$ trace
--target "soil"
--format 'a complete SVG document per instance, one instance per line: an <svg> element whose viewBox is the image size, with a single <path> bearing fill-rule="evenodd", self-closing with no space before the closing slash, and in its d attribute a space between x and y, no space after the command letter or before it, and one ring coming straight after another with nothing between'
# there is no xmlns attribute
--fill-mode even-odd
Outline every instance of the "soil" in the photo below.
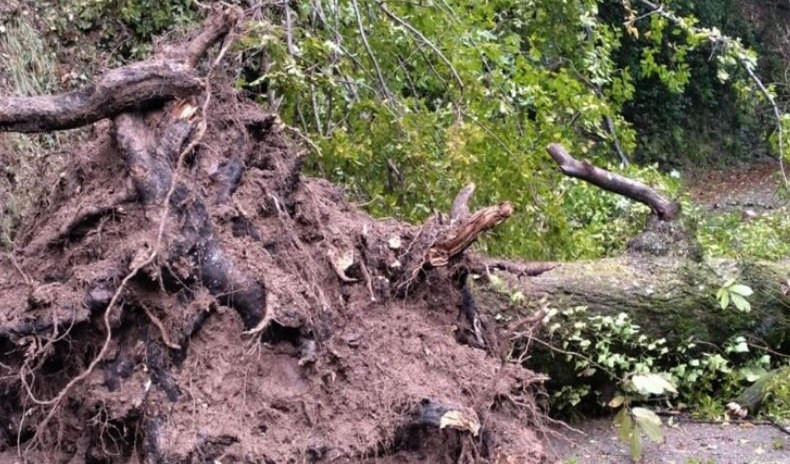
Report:
<svg viewBox="0 0 790 464"><path fill-rule="evenodd" d="M276 119L217 82L206 115L207 131L181 171L173 169L176 188L165 216L162 244L157 247L163 207L147 198L161 198L160 179L174 165L180 123L157 107L126 120L96 122L93 139L68 150L72 162L52 194L27 216L12 253L0 259L0 396L0 462L178 463L395 462L548 462L540 434L542 420L533 401L543 379L524 368L501 361L494 332L482 347L461 336L471 331L456 267L413 273L415 266L445 226L438 220L420 227L373 219L348 204L337 186L299 174L304 155L289 142ZM162 171L145 170L139 150L162 162ZM153 262L144 261L153 248L162 250ZM396 283L406 283L406 292L398 292Z"/></svg>
<svg viewBox="0 0 790 464"><path fill-rule="evenodd" d="M693 202L703 206L712 212L726 212L750 210L757 214L770 212L788 205L788 199L780 193L781 179L781 171L778 161L771 159L722 169L692 172L687 175L689 192ZM785 168L790 171L790 166Z"/></svg>
<svg viewBox="0 0 790 464"><path fill-rule="evenodd" d="M665 442L661 444L646 443L641 464L790 464L790 436L771 425L694 423L681 421L678 425L664 427ZM633 464L628 449L619 440L610 419L598 419L585 422L579 429L584 435L564 429L556 430L557 434L550 442L549 449L558 455L564 464Z"/></svg>

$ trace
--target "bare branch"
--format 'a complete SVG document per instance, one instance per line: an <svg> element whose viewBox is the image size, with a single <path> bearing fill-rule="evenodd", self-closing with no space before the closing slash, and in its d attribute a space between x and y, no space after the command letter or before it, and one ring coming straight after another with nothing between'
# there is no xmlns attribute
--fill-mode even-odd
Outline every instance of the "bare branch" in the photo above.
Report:
<svg viewBox="0 0 790 464"><path fill-rule="evenodd" d="M640 182L633 180L594 166L587 161L578 161L566 152L560 144L552 144L546 149L562 171L566 175L583 180L610 192L616 193L649 206L661 221L671 221L677 218L681 209L678 203L667 198L655 190Z"/></svg>
<svg viewBox="0 0 790 464"><path fill-rule="evenodd" d="M468 204L474 192L476 187L474 183L470 183L459 192L454 201L451 210L450 216L453 223L465 220L471 215Z"/></svg>
<svg viewBox="0 0 790 464"><path fill-rule="evenodd" d="M383 96L387 99L391 98L391 93L388 88L379 64L369 44L362 20L356 0L352 0L351 4L354 11L359 31L362 41L367 53L373 64L376 72L377 77L382 88Z"/></svg>

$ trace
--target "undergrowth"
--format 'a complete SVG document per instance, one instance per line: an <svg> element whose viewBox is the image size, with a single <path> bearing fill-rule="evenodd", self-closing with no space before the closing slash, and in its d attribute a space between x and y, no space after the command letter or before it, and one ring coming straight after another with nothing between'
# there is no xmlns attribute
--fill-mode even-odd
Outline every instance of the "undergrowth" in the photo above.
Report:
<svg viewBox="0 0 790 464"><path fill-rule="evenodd" d="M1 134L0 140L0 204L0 248L8 247L13 239L16 227L22 215L46 189L50 176L53 172L52 166L55 161L48 153L59 144L59 136L55 134L29 136L16 134ZM0 35L0 54L3 58L3 65L0 69L0 92L16 95L36 95L49 93L59 88L54 54L44 41L37 30L25 16L19 16L1 24L3 31Z"/></svg>
<svg viewBox="0 0 790 464"><path fill-rule="evenodd" d="M740 258L747 258L774 260L790 257L790 207L786 206L768 214L764 214L745 221L741 213L733 212L720 215L714 215L698 213L697 238L707 255Z"/></svg>
<svg viewBox="0 0 790 464"><path fill-rule="evenodd" d="M670 347L665 338L651 338L624 313L613 316L589 315L585 306L560 310L550 309L543 320L554 340L558 340L556 347L580 379L604 376L616 389L616 393L593 390L584 380L578 385L567 385L551 394L551 408L560 415L572 415L579 406L595 404L603 410L619 408L623 401L612 401L616 397L631 398L635 404L643 402L690 412L694 417L708 419L726 419L726 404L734 398L746 387L771 370L790 363L789 359L741 336L732 337L717 351L691 338ZM790 383L778 376L770 385L761 414L779 420L790 420ZM659 375L673 385L675 392L656 398L636 393L629 382L634 375Z"/></svg>

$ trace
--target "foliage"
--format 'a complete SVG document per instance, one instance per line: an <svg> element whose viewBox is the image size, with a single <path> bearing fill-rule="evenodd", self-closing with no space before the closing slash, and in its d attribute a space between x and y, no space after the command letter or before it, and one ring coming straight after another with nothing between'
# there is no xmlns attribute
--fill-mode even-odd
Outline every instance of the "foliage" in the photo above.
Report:
<svg viewBox="0 0 790 464"><path fill-rule="evenodd" d="M742 312L749 312L751 309L751 305L747 298L753 294L753 290L747 285L736 283L736 279L732 278L727 280L717 292L716 297L720 304L721 309L726 310L732 302L736 309Z"/></svg>
<svg viewBox="0 0 790 464"><path fill-rule="evenodd" d="M504 200L514 201L517 215L480 246L490 253L538 259L590 258L618 253L643 223L646 209L560 176L544 152L547 142L562 142L575 154L605 165L620 161L617 146L625 156L671 164L699 150L650 150L645 147L671 139L689 140L687 126L686 109L727 100L731 107L712 106L716 119L701 115L699 120L716 121L723 112L753 119L755 99L734 97L754 91L726 61L731 51L714 45L721 35L697 25L721 26L721 31L746 35L750 44L757 43L730 0L674 0L667 5L689 18L687 30L645 9L641 3L618 0L582 0L564 3L546 0L479 2L462 0L416 3L315 0L260 5L250 10L252 19L237 48L243 68L236 84L280 115L299 136L310 140L314 155L309 164L311 170L341 183L374 214L420 221L437 210L446 210L455 192L471 180L478 184L477 202L482 205ZM192 0L70 0L63 2L38 2L38 12L63 46L84 47L77 39L87 35L116 62L139 57L151 50L151 36L196 20L198 7ZM666 188L675 181L654 170L628 168L626 172ZM67 74L73 84L91 71ZM650 132L656 126L674 134ZM753 57L745 47L736 50Z"/></svg>
<svg viewBox="0 0 790 464"><path fill-rule="evenodd" d="M785 427L790 427L790 369L785 369L778 375L770 379L764 388L765 398L764 397L763 413L767 416L778 422Z"/></svg>
<svg viewBox="0 0 790 464"><path fill-rule="evenodd" d="M237 83L272 108L315 149L312 169L341 183L376 215L393 215L418 222L436 210L445 210L455 192L471 180L478 185L477 200L483 205L507 199L515 202L517 214L482 245L490 253L541 259L561 259L594 257L621 252L628 238L643 222L644 210L558 176L543 149L550 142L562 142L575 153L606 165L618 161L617 148L632 157L639 143L641 160L654 157L643 148L659 139L637 135L627 120L644 115L648 123L674 131L673 137L685 141L688 101L686 92L698 92L699 107L708 104L710 121L720 120L722 98L730 103L727 112L754 123L760 92L750 74L756 68L756 54L715 27L703 27L693 13L735 32L747 31L742 21L733 21L733 2L708 0L701 6L678 0L658 14L645 14L642 2L591 0L560 3L548 0L480 2L457 0L423 4L343 1L336 3L318 1L271 7L249 29L241 47L251 63ZM659 161L675 163L687 156L665 151ZM676 96L686 99L674 109L666 107ZM650 108L633 106L647 102L660 103ZM675 7L688 16L671 13Z"/></svg>
<svg viewBox="0 0 790 464"><path fill-rule="evenodd" d="M741 215L735 212L717 215L705 214L698 211L692 213L698 223L696 228L697 238L707 255L775 260L790 256L790 216L788 207L784 207L770 214L764 214L745 222ZM685 210L690 212L691 208Z"/></svg>
<svg viewBox="0 0 790 464"><path fill-rule="evenodd" d="M65 2L43 2L39 7L45 20L61 39L65 39L65 44L76 43L84 39L86 35L93 36L92 42L105 50L111 51L111 59L122 61L140 59L150 52L152 38L160 34L178 29L198 18L193 0L70 0Z"/></svg>
<svg viewBox="0 0 790 464"><path fill-rule="evenodd" d="M675 407L694 411L695 415L708 418L725 416L725 403L737 396L744 387L756 381L771 368L781 365L783 357L764 351L741 336L734 337L723 346L720 352L701 346L692 338L676 346L668 346L665 338L651 339L624 312L614 316L589 315L585 307L575 307L561 310L548 309L543 321L551 334L552 340L557 340L556 349L574 369L580 379L599 379L617 386L616 394L604 396L599 392L591 389L587 380L576 386L567 385L551 395L552 409L559 413L568 414L578 407L593 402L600 406L616 409L643 402L651 395L662 395L664 401Z"/></svg>
<svg viewBox="0 0 790 464"><path fill-rule="evenodd" d="M663 434L661 430L661 420L654 412L648 409L637 407L630 409L624 406L614 418L615 424L618 430L618 438L623 442L628 444L632 459L636 462L641 461L643 448L643 435L657 443L663 442Z"/></svg>

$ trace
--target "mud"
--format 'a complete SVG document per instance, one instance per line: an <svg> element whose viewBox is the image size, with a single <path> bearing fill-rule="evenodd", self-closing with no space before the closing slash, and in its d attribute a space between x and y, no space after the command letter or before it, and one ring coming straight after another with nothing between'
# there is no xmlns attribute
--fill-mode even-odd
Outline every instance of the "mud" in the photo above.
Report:
<svg viewBox="0 0 790 464"><path fill-rule="evenodd" d="M48 199L28 215L11 254L3 257L0 278L0 462L124 463L449 462L542 463L548 459L542 443L540 414L534 402L543 378L521 367L502 361L495 328L489 327L488 343L466 343L462 333L472 331L457 261L445 269L432 269L411 280L407 274L429 244L430 230L389 220L375 220L348 204L339 188L299 173L304 156L283 133L279 121L217 82L205 117L207 132L181 169L173 169L176 187L168 209L159 256L136 273L119 292L123 280L156 245L163 207L150 199L162 197L157 172L141 171L130 160L118 135L118 120L95 123L93 140L70 148L71 165ZM157 136L136 141L156 145L173 136L160 109L150 108L142 120ZM54 401L70 381L86 371L109 335L108 348L91 374L71 387L61 401ZM464 419L440 429L426 411L438 407ZM112 332L104 330L104 314L117 291L119 299L106 316ZM155 180L158 190L144 190L136 180ZM409 283L401 296L395 295L396 283ZM173 167L173 154L158 159Z"/></svg>

